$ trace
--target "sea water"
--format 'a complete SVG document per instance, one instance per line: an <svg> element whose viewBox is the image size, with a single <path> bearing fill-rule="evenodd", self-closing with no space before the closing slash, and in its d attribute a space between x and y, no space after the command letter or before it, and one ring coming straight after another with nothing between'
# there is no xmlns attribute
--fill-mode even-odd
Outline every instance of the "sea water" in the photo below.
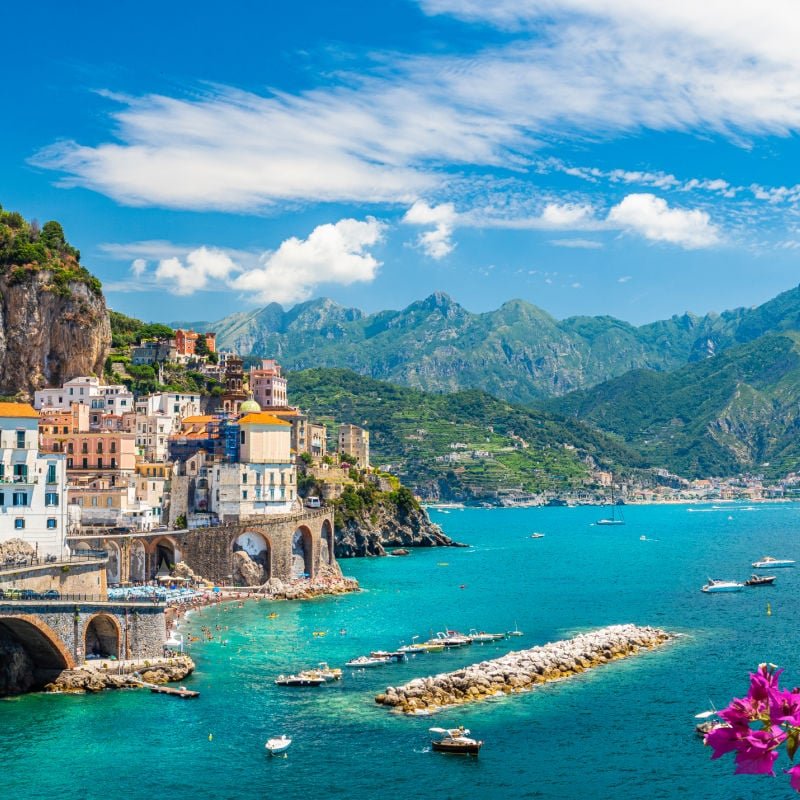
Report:
<svg viewBox="0 0 800 800"><path fill-rule="evenodd" d="M594 526L597 508L431 511L432 518L469 549L417 549L408 557L342 561L344 572L359 579L363 593L304 602L230 604L196 613L182 626L198 669L185 683L201 692L200 699L186 701L135 690L80 696L33 695L0 701L0 787L3 797L95 800L160 798L220 800L407 797L470 798L746 798L791 796L787 778L734 776L730 757L714 762L694 734L694 715L746 691L748 672L765 660L786 667L787 685L800 684L797 624L800 569L778 569L775 587L747 589L737 594L704 595L699 590L708 577L743 580L753 571L749 563L765 555L800 559L800 505L627 507L625 527ZM374 695L393 685L612 623L655 625L683 635L667 646L527 693L447 710L429 718L400 716L374 704ZM524 637L412 658L406 663L346 673L340 683L315 689L277 688L274 677L325 661L334 666L375 649L389 649L446 628L474 628L492 631L522 630ZM478 759L430 752L428 727L461 725L486 742ZM285 733L295 741L284 759L267 756L264 740ZM213 642L203 639L200 626L211 627Z"/></svg>

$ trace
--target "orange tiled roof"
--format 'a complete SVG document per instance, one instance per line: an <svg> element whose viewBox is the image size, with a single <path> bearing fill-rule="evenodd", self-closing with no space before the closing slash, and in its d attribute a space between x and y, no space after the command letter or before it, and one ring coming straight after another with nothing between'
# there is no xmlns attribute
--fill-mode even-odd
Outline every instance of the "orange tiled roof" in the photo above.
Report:
<svg viewBox="0 0 800 800"><path fill-rule="evenodd" d="M11 418L39 418L39 414L30 404L13 402L0 402L0 417Z"/></svg>
<svg viewBox="0 0 800 800"><path fill-rule="evenodd" d="M239 420L239 425L251 424L268 425L285 426L289 427L289 423L279 419L275 416L269 413L264 412L248 414Z"/></svg>
<svg viewBox="0 0 800 800"><path fill-rule="evenodd" d="M215 420L215 417L210 415L199 415L197 416L192 416L186 417L182 419L182 423L195 424L202 424L212 422Z"/></svg>

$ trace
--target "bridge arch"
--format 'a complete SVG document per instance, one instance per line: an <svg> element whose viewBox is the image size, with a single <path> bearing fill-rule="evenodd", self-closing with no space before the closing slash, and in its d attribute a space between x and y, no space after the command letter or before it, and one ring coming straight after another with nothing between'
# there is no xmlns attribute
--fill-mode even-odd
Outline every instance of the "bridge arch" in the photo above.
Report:
<svg viewBox="0 0 800 800"><path fill-rule="evenodd" d="M247 553L250 559L262 568L264 582L271 578L272 570L273 549L270 537L261 531L244 531L233 540L232 549L233 553L240 552Z"/></svg>
<svg viewBox="0 0 800 800"><path fill-rule="evenodd" d="M129 574L130 580L134 582L144 582L146 579L146 554L144 544L139 540L134 539L130 545L130 553L129 557L130 561Z"/></svg>
<svg viewBox="0 0 800 800"><path fill-rule="evenodd" d="M154 577L161 571L165 569L170 573L175 565L181 561L182 555L174 538L170 536L162 536L150 541L148 550L151 555L151 564L150 577Z"/></svg>
<svg viewBox="0 0 800 800"><path fill-rule="evenodd" d="M305 525L301 525L295 531L292 537L292 543L291 550L292 558L291 577L294 579L305 576L310 578L314 576L313 565L313 536L309 528Z"/></svg>
<svg viewBox="0 0 800 800"><path fill-rule="evenodd" d="M108 539L104 546L108 553L108 559L106 566L107 584L112 585L120 584L121 579L121 552L117 543Z"/></svg>
<svg viewBox="0 0 800 800"><path fill-rule="evenodd" d="M325 519L322 525L320 537L320 565L324 564L329 565L333 564L334 560L334 538L332 526L329 520Z"/></svg>
<svg viewBox="0 0 800 800"><path fill-rule="evenodd" d="M73 669L76 665L73 657L66 645L52 628L36 616L24 614L0 615L0 631L9 634L11 638L20 644L29 655L37 669L56 672L66 669Z"/></svg>
<svg viewBox="0 0 800 800"><path fill-rule="evenodd" d="M84 626L83 631L84 657L87 658L92 655L108 658L113 656L119 659L122 639L122 629L120 623L113 615L103 612L94 614L88 618Z"/></svg>

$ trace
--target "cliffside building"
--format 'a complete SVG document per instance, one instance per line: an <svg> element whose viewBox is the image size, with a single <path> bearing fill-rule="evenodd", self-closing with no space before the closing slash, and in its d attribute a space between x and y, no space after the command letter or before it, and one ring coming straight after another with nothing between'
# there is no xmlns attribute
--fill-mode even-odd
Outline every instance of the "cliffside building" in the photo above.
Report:
<svg viewBox="0 0 800 800"><path fill-rule="evenodd" d="M69 553L65 539L67 531L66 502L67 497L65 459L64 455L54 454L43 455L39 451L39 415L32 406L22 403L0 403L0 542L17 537L33 545L41 558L50 554L60 557Z"/></svg>
<svg viewBox="0 0 800 800"><path fill-rule="evenodd" d="M340 456L345 455L350 455L356 458L356 466L365 469L369 469L370 465L369 454L369 432L361 427L350 424L345 424L340 427L338 441L338 452Z"/></svg>
<svg viewBox="0 0 800 800"><path fill-rule="evenodd" d="M203 336L207 349L210 354L216 351L216 334L212 332L204 333L198 333L193 330L177 329L175 332L175 345L177 356L195 356L197 353L197 342Z"/></svg>
<svg viewBox="0 0 800 800"><path fill-rule="evenodd" d="M281 375L281 367L274 359L263 359L260 367L250 367L250 388L256 401L262 409L287 406L287 379Z"/></svg>
<svg viewBox="0 0 800 800"><path fill-rule="evenodd" d="M95 414L114 414L121 415L134 410L134 396L124 385L102 385L98 378L85 376L72 379L59 388L49 388L35 391L34 406L37 410L48 409L69 410L72 403L86 403Z"/></svg>

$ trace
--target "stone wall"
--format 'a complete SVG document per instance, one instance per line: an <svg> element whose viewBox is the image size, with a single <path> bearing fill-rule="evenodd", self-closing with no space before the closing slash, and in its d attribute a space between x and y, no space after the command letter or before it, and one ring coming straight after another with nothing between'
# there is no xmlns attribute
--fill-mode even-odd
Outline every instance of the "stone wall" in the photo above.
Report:
<svg viewBox="0 0 800 800"><path fill-rule="evenodd" d="M35 566L18 569L0 571L0 589L11 588L30 589L39 593L54 589L63 595L88 595L98 598L105 597L107 588L105 562L89 561L63 564L52 564Z"/></svg>

